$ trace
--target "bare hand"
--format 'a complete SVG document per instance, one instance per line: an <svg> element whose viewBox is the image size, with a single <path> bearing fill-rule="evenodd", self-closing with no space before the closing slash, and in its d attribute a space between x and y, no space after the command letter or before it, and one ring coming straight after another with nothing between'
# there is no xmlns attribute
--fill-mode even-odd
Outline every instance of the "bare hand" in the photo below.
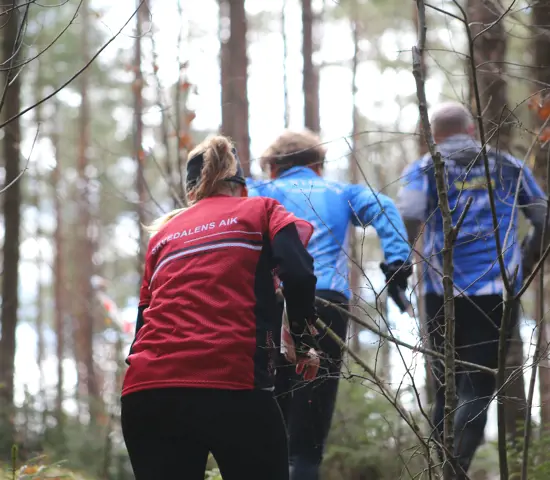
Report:
<svg viewBox="0 0 550 480"><path fill-rule="evenodd" d="M315 379L318 373L320 366L320 359L318 354L314 349L310 349L307 355L299 358L297 364L296 369L296 373L303 376L304 380L311 380Z"/></svg>

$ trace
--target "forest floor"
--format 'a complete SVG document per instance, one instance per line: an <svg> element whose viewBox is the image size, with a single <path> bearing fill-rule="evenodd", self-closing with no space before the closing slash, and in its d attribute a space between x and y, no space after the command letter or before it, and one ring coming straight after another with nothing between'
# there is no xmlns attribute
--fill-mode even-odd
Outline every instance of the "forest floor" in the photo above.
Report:
<svg viewBox="0 0 550 480"><path fill-rule="evenodd" d="M12 469L8 466L0 464L0 480L81 480L91 480L91 478L62 468L56 467L36 466L36 465L20 467L14 474Z"/></svg>

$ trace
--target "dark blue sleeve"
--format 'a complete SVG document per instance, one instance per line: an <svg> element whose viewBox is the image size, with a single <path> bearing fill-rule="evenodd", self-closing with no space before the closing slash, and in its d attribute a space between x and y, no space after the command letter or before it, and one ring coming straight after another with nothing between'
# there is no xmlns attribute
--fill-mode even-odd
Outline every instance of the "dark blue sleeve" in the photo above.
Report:
<svg viewBox="0 0 550 480"><path fill-rule="evenodd" d="M353 211L352 216L352 221L355 226L373 226L375 229L380 239L386 262L391 263L398 261L406 261L410 254L410 247L407 241L407 233L402 219L394 202L388 196L381 194L376 194L364 186L358 185L348 185L347 190L349 203Z"/></svg>

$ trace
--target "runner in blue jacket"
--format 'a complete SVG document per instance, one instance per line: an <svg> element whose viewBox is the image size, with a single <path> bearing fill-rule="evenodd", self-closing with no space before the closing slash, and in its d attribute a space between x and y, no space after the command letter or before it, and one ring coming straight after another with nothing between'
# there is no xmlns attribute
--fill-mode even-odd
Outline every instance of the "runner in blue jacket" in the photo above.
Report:
<svg viewBox="0 0 550 480"><path fill-rule="evenodd" d="M475 123L469 111L462 104L446 103L435 108L431 121L434 138L445 161L448 194L454 226L463 214L468 198L473 200L458 233L454 247L455 343L457 353L461 360L497 369L498 359L499 330L503 313L503 297L506 293L495 241L495 231L481 146L475 138ZM546 197L527 166L511 155L491 148L487 151L498 226L507 280L515 293L537 261L541 248L545 219ZM398 200L398 206L406 224L412 244L422 228L424 233L424 295L430 340L434 349L442 352L444 348L444 303L442 283L442 250L444 245L443 230L432 158L427 154L409 166L405 172ZM495 375L457 366L456 384L459 407L454 414L455 455L462 470L456 478L465 479L473 457L482 440L487 419L487 411L496 387ZM436 382L436 395L433 419L440 441L443 435L445 371L441 361L434 359L432 363ZM518 239L519 211L523 212L533 227L522 246ZM518 320L517 304L506 332L510 335Z"/></svg>
<svg viewBox="0 0 550 480"><path fill-rule="evenodd" d="M271 180L247 180L249 196L264 196L276 199L289 211L313 224L315 229L307 249L314 260L318 296L347 309L351 295L348 278L350 257L348 242L351 226L373 226L379 236L386 261L382 266L387 279L390 294L403 293L407 286L407 279L411 272L409 261L410 248L407 242L406 229L393 201L385 195L374 193L365 186L340 183L326 180L322 176L325 151L318 136L309 131L299 132L285 131L268 149L262 157L262 168L270 172ZM342 353L334 341L325 336L319 343L324 354L318 379L305 385L295 385L299 380L291 368L279 367L276 378L276 390L289 432L291 480L315 480L319 478L319 467L322 461L324 447L330 427L336 399ZM347 318L332 308L318 304L318 316L343 338L347 337Z"/></svg>

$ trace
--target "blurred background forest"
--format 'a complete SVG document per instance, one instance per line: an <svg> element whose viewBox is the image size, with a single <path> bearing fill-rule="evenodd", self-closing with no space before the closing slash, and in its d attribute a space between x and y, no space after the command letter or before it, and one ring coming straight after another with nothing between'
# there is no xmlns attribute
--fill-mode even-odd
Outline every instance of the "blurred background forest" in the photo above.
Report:
<svg viewBox="0 0 550 480"><path fill-rule="evenodd" d="M182 203L186 154L206 135L219 131L234 138L247 172L261 178L258 157L283 128L309 128L320 133L328 149L325 175L338 180L363 183L394 197L404 167L426 151L418 129L418 108L410 48L417 43L417 3L406 0L71 0L17 0L0 5L1 68L0 122L2 199L2 249L0 357L0 460L7 479L13 464L31 479L46 464L54 476L70 470L76 479L133 479L121 435L119 423L119 395L125 356L132 341L146 236L141 226ZM526 160L546 187L546 130L537 149L529 148L546 113L539 113L550 78L550 0L434 0L426 4L428 35L422 63L429 105L453 98L473 107L476 85L491 140ZM324 467L324 479L381 480L422 477L426 461L413 431L368 376L347 361ZM425 358L354 327L348 342L384 380L386 387L421 424L432 400ZM352 279L357 299L356 315L407 343L422 344L422 305L418 302L415 318L403 315L378 292L384 283L377 266L382 256L375 235L369 230L357 231L351 248L368 278L354 268ZM509 361L512 377L506 410L512 446L523 421L534 346L535 318L543 319L546 289L534 285L523 300L524 314ZM547 355L538 360L539 375L533 408L535 425L529 479L548 478L550 467L547 431L550 424L550 371ZM499 471L495 441L496 417L491 413L486 441L472 468L472 479L489 480ZM511 447L512 465L521 455ZM543 324L544 348L549 344Z"/></svg>

